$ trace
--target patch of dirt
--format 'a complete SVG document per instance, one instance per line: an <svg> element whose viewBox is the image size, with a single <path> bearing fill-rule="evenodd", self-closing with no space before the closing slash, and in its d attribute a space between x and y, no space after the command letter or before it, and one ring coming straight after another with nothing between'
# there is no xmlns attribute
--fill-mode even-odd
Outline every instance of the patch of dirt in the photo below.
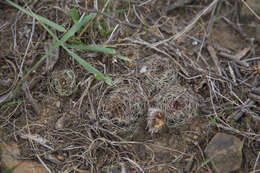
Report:
<svg viewBox="0 0 260 173"><path fill-rule="evenodd" d="M220 21L221 22L217 22L213 28L212 35L211 34L212 42L219 45L224 48L226 48L232 50L241 50L246 46L246 42L244 42L244 39L240 37L238 33L231 29L229 25L225 23Z"/></svg>
<svg viewBox="0 0 260 173"><path fill-rule="evenodd" d="M1 167L12 167L20 163L16 171L30 171L31 167L37 167L36 172L44 172L43 163L54 173L59 172L163 172L214 172L214 167L204 151L217 132L232 135L243 142L243 163L233 172L249 172L259 169L258 165L260 146L259 129L259 96L259 57L260 49L258 41L250 39L255 34L249 36L237 27L241 25L237 24L240 1L223 1L220 11L210 5L216 1L189 1L170 10L161 7L172 7L172 1L135 1L111 3L102 0L77 3L70 0L65 3L45 1L30 2L26 7L37 13L63 26L68 30L76 22L71 17L73 8L79 15L92 13L99 9L98 13L102 14L91 20L89 24L69 40L68 44L81 43L96 45L104 45L115 48L118 55L113 55L87 51L71 50L101 72L111 77L115 85L111 87L86 70L61 47L44 62L29 74L14 97L8 99L0 95L0 129L2 142ZM19 80L33 67L55 42L38 22L9 6L1 7L0 24L0 80L14 80L13 71L7 71L3 61L7 59L12 62L17 69ZM19 152L19 158L11 160L10 150ZM12 97L17 83L9 89ZM127 56L130 60L124 61L119 55ZM56 32L59 39L65 34ZM113 14L103 12L114 11ZM215 4L217 8L221 4Z"/></svg>
<svg viewBox="0 0 260 173"><path fill-rule="evenodd" d="M13 53L15 52L11 51L13 46L13 36L12 31L10 28L12 24L14 21L15 17L17 13L17 10L10 8L6 8L8 9L0 9L0 14L1 12L0 19L0 25L4 27L2 29L1 27L0 43L1 47L0 48L1 49L0 56L3 57L8 56L6 57L11 57L15 54ZM9 15L6 15L7 14ZM11 53L13 54L10 54Z"/></svg>
<svg viewBox="0 0 260 173"><path fill-rule="evenodd" d="M20 150L18 145L16 143L12 143L10 144L1 144L1 167L2 168L1 171L3 171L8 168L13 168L15 169L11 172L14 173L47 173L48 171L39 163L35 161L24 160L20 160L16 159L18 158L20 154Z"/></svg>

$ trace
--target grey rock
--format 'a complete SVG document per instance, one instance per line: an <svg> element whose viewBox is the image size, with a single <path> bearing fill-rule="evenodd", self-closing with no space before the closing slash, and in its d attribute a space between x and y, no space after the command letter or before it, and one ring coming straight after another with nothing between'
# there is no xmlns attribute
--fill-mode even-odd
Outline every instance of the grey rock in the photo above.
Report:
<svg viewBox="0 0 260 173"><path fill-rule="evenodd" d="M241 165L242 159L242 152L243 142L240 141L237 137L223 133L217 133L209 143L206 148L205 151L207 158L209 158L213 166L216 170L216 172L221 173L228 173L235 170L239 169Z"/></svg>

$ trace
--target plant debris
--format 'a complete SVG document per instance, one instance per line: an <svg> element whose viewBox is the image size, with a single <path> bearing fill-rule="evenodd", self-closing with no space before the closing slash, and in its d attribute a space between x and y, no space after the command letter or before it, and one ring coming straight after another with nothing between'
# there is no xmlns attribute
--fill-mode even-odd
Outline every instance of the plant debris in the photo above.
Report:
<svg viewBox="0 0 260 173"><path fill-rule="evenodd" d="M83 1L68 0L63 2L57 1L5 1L0 8L0 140L2 151L6 144L14 143L20 148L19 159L26 160L33 165L41 165L45 172L53 173L64 172L97 173L120 172L226 172L255 172L259 171L260 131L260 93L259 72L260 52L258 28L259 6L256 0L215 0L191 1L147 0L111 1L107 0ZM23 170L17 166L17 171ZM15 165L0 166L11 167Z"/></svg>

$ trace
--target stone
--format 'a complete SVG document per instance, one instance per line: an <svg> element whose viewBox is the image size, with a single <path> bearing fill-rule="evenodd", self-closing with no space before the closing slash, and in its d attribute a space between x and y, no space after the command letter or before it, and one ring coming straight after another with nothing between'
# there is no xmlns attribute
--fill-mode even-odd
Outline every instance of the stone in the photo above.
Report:
<svg viewBox="0 0 260 173"><path fill-rule="evenodd" d="M15 143L11 143L13 144L1 144L1 146L0 146L2 151L1 166L8 168L12 168L17 167L11 172L14 173L48 173L46 169L39 163L35 161L26 160L24 161L15 159L20 155L20 150L17 144Z"/></svg>
<svg viewBox="0 0 260 173"><path fill-rule="evenodd" d="M209 143L204 151L207 158L209 158L213 166L218 173L228 173L235 170L239 169L241 165L242 159L242 152L243 142L240 141L237 137L223 133L217 133Z"/></svg>

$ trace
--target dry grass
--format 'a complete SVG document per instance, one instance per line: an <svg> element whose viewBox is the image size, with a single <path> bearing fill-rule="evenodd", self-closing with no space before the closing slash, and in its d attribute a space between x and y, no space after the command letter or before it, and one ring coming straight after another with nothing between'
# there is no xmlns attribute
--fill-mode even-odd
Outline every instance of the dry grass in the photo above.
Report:
<svg viewBox="0 0 260 173"><path fill-rule="evenodd" d="M111 4L95 0L84 4L73 4L71 0L60 4L40 2L33 2L29 7L34 11L66 27L72 25L72 20L65 14L75 6L79 13L88 12L95 12L101 15L88 26L89 30L79 33L81 39L89 43L98 44L109 44L122 54L127 56L133 62L126 62L111 55L76 51L82 56L87 57L89 63L113 79L115 86L107 86L104 81L98 81L80 66L62 49L60 50L58 63L53 67L55 71L71 69L76 73L78 90L69 97L61 97L51 91L48 81L51 73L46 71L45 67L38 68L28 79L25 83L23 89L12 101L0 106L0 124L6 140L16 140L23 150L22 159L35 159L42 163L49 172L107 172L150 172L162 170L179 172L184 168L188 171L201 172L211 171L211 167L206 164L202 148L213 134L219 131L234 134L248 141L245 145L249 151L256 150L260 142L259 115L259 58L259 43L243 41L240 46L250 48L238 50L224 47L214 39L213 34L220 23L228 23L229 28L239 27L230 18L239 10L232 5L239 2L224 1L218 14L218 0L197 2L190 6L177 10L166 16L166 11L156 11L152 1L133 1ZM23 75L25 69L31 67L44 52L45 41L49 37L39 24L30 18L15 11L16 17L10 23L14 24L12 28L14 34L13 47L9 49L16 52L15 59L10 58L18 66L19 78ZM147 112L150 107L163 109L167 116L167 124L170 132L179 130L181 134L159 134L158 136L148 133L147 124L141 125L146 120ZM194 131L199 136L199 140L188 145L181 137L182 133ZM105 21L112 34L106 37L94 26ZM170 162L161 163L157 152L168 153L173 158ZM247 167L251 171L255 171L259 153L253 163L244 162L242 167ZM170 138L175 137L180 144L173 142L177 149L171 147L169 142L164 142L165 137ZM108 14L104 12L120 9L128 9L120 13ZM237 37L241 40L247 36L240 29ZM4 27L7 32L13 32L0 23L0 33ZM194 127L204 129L198 132L192 128ZM142 154L146 155L146 160L142 160ZM247 161L253 157L246 156ZM233 31L229 34L237 35Z"/></svg>

